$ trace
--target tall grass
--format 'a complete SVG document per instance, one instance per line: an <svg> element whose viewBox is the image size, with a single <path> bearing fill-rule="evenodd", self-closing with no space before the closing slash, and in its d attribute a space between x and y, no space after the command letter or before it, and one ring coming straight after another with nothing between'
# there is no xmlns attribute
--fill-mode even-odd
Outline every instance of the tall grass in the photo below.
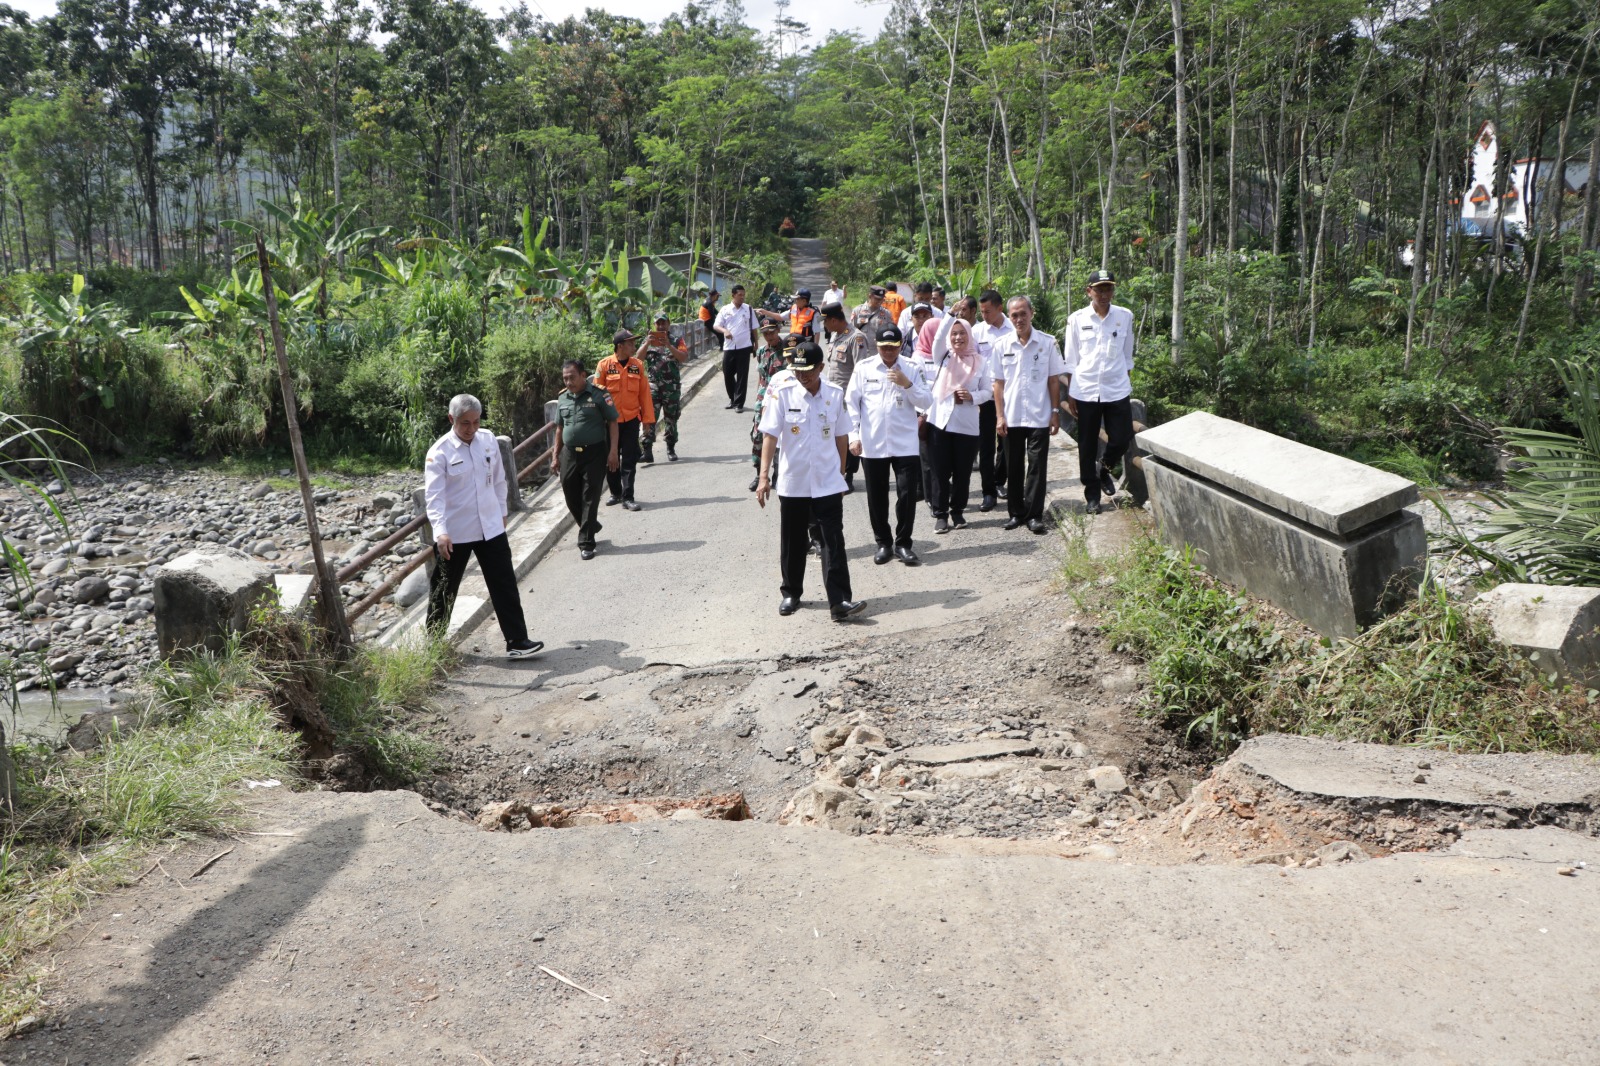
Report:
<svg viewBox="0 0 1600 1066"><path fill-rule="evenodd" d="M1343 739L1472 751L1600 752L1600 712L1593 694L1580 688L1552 687L1537 667L1494 638L1488 622L1429 580L1410 604L1352 639L1329 641L1275 618L1265 609L1201 571L1189 552L1173 552L1145 535L1120 557L1099 562L1072 555L1064 577L1098 611L1106 639L1145 660L1149 675L1144 710L1165 720L1191 741L1227 751L1252 734L1287 731Z"/></svg>

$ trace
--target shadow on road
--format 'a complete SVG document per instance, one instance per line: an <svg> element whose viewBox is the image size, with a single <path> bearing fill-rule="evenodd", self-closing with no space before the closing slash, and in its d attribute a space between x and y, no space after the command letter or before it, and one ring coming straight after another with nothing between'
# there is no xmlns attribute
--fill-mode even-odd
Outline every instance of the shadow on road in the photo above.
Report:
<svg viewBox="0 0 1600 1066"><path fill-rule="evenodd" d="M367 840L366 816L351 816L316 825L297 841L257 867L247 881L181 922L152 946L145 978L113 986L101 1000L81 1005L60 1021L75 1052L83 1049L74 1034L91 1035L105 1022L116 1027L104 1030L107 1044L117 1045L116 1060L90 1050L87 1060L74 1053L68 1061L143 1061L144 1055L187 1017L203 1011L214 998L228 990L243 969L260 959L276 934L313 901Z"/></svg>
<svg viewBox="0 0 1600 1066"><path fill-rule="evenodd" d="M702 540L683 540L677 541L649 542L627 545L612 545L608 551L609 555L641 555L692 551L704 546L706 542Z"/></svg>

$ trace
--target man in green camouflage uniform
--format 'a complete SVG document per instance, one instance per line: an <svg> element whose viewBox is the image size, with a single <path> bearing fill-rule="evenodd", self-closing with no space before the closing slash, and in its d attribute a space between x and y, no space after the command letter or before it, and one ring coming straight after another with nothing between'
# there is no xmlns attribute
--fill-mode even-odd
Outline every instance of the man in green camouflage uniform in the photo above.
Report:
<svg viewBox="0 0 1600 1066"><path fill-rule="evenodd" d="M677 462L678 423L681 413L681 364L688 359L687 347L681 339L674 343L670 337L668 317L659 315L654 321L654 329L645 340L644 358L647 368L657 422L645 428L641 441L641 462L654 463L653 445L658 428L663 434L669 461Z"/></svg>
<svg viewBox="0 0 1600 1066"><path fill-rule="evenodd" d="M774 376L786 367L785 350L787 346L782 338L780 322L770 320L762 322L761 329L763 343L756 355L757 390L755 395L754 416L751 433L752 445L752 461L759 473L763 437L759 429L764 397ZM755 492L759 481L759 476L750 483L749 491ZM789 343L796 343L792 338Z"/></svg>

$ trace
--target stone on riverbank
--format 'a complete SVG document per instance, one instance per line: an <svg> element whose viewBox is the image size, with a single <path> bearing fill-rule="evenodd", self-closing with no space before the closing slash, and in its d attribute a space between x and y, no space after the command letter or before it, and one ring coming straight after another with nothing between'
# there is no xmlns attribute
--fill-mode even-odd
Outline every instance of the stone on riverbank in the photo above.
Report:
<svg viewBox="0 0 1600 1066"><path fill-rule="evenodd" d="M155 615L159 653L166 658L180 650L201 647L220 652L228 634L246 629L252 607L273 589L272 571L242 552L219 547L182 554L157 571L154 581Z"/></svg>

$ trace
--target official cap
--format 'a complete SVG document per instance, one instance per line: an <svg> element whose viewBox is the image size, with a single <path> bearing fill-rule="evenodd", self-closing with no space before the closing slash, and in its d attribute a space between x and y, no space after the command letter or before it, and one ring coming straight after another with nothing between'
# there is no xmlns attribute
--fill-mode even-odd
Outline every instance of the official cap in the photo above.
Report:
<svg viewBox="0 0 1600 1066"><path fill-rule="evenodd" d="M809 341L803 341L787 350L787 365L790 370L797 371L808 371L820 368L823 361L823 354L819 345Z"/></svg>
<svg viewBox="0 0 1600 1066"><path fill-rule="evenodd" d="M881 297L887 296L887 290L884 286L878 285L874 285L869 288L870 295Z"/></svg>
<svg viewBox="0 0 1600 1066"><path fill-rule="evenodd" d="M822 306L819 311L822 317L827 318L831 317L842 318L846 318L846 313L842 304L837 301L833 301Z"/></svg>
<svg viewBox="0 0 1600 1066"><path fill-rule="evenodd" d="M903 338L899 329L894 326L887 326L879 330L876 339L877 345L895 344L899 344L903 343Z"/></svg>
<svg viewBox="0 0 1600 1066"><path fill-rule="evenodd" d="M770 319L762 319L760 326L760 331L764 333L771 332L775 333L781 331L781 326L778 321Z"/></svg>
<svg viewBox="0 0 1600 1066"><path fill-rule="evenodd" d="M795 298L805 298L809 300L811 297L811 291L807 288L799 288L795 294Z"/></svg>
<svg viewBox="0 0 1600 1066"><path fill-rule="evenodd" d="M626 328L623 328L616 331L613 336L613 343L614 347L627 341L635 339L636 335Z"/></svg>
<svg viewBox="0 0 1600 1066"><path fill-rule="evenodd" d="M1092 287L1102 284L1116 284L1116 279L1113 273L1108 270L1095 270L1088 275L1087 286Z"/></svg>
<svg viewBox="0 0 1600 1066"><path fill-rule="evenodd" d="M930 304L923 302L919 302L913 306L912 313L914 314L920 311L930 314L932 313L932 307Z"/></svg>

